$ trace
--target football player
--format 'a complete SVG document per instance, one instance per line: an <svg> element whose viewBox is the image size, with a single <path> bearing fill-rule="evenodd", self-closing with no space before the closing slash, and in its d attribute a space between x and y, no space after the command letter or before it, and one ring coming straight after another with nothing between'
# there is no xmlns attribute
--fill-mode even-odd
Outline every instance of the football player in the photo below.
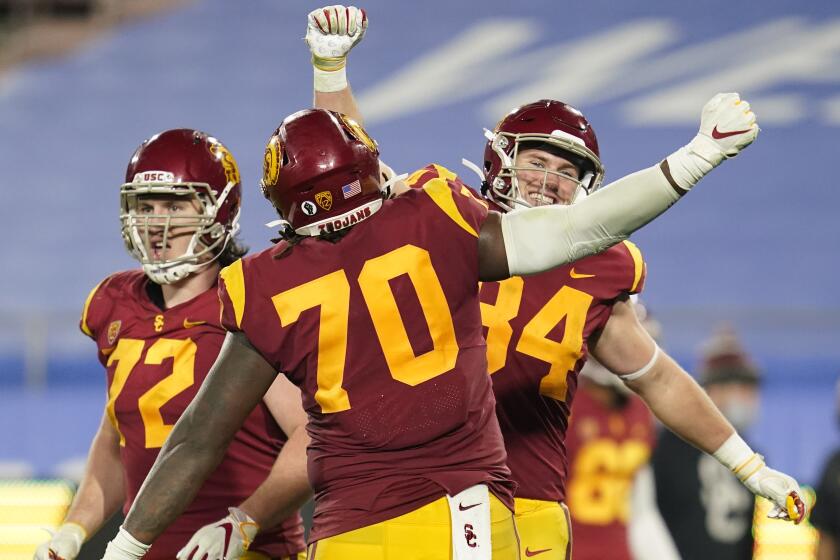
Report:
<svg viewBox="0 0 840 560"><path fill-rule="evenodd" d="M640 395L657 417L677 434L729 467L750 490L771 500L775 506L769 515L801 521L805 512L795 480L767 467L739 436L690 376L659 348L639 323L628 299L643 288L646 271L640 250L628 240L592 257L536 276L515 277L500 283L484 283L481 289L482 320L486 328L488 365L498 403L497 410L508 453L508 464L517 483L516 519L524 557L542 554L549 558L566 558L571 533L564 503L567 460L564 443L570 407L577 385L577 374L590 353ZM482 191L494 208L509 216L521 213L523 208L549 208L587 198L600 187L604 172L594 130L579 110L557 101L544 100L513 109L487 136L483 170L476 169L482 178ZM715 95L703 108L700 131L690 143L662 162L677 188L686 188L707 172L751 143L759 131L751 107L735 93ZM346 76L330 83L335 95L345 94L347 107L354 107ZM324 83L316 70L316 98ZM320 52L313 48L313 63L317 65ZM548 239L535 231L530 239Z"/></svg>
<svg viewBox="0 0 840 560"><path fill-rule="evenodd" d="M568 464L564 441L579 371L590 354L643 399L656 417L681 438L714 457L737 475L749 490L774 502L770 516L800 521L805 515L797 481L766 466L761 456L753 452L688 373L658 347L639 322L628 298L643 289L646 269L640 250L627 240L602 253L540 275L512 278L497 284L484 283L481 290L482 318L487 329L488 363L498 403L497 411L514 480L518 482L516 519L524 556L542 550L546 558L565 559L571 539L564 505ZM604 176L596 136L587 119L576 109L558 101L543 100L513 109L490 134L485 148L483 193L501 210L515 213L524 207L568 204L592 196ZM720 154L735 155L726 144L756 127L754 114L737 94L718 94L704 106L700 132L687 147L666 159L697 156L701 146L717 145Z"/></svg>
<svg viewBox="0 0 840 560"><path fill-rule="evenodd" d="M501 214L492 210L447 169L432 165L413 174L406 183L416 188L389 200L387 184L381 181L377 146L357 122L341 114L322 110L304 110L287 117L270 137L264 155L263 192L277 210L283 239L276 246L226 267L221 274L222 323L231 332L200 396L175 426L122 528L105 553L108 559L139 558L188 501L246 415L281 370L302 390L312 442L308 450L309 473L316 500L309 558L519 558L519 548L512 518L513 488L496 417L481 324L478 283L538 272L600 251L621 240L672 205L708 171L752 142L757 132L752 113L731 104L705 111L702 130L736 124L747 128L720 144L703 134L662 163L625 178L574 206L550 205ZM330 19L349 13L334 7ZM549 239L554 243L532 244L534 238Z"/></svg>
<svg viewBox="0 0 840 560"><path fill-rule="evenodd" d="M196 395L226 337L220 322L217 286L218 270L246 254L237 239L241 192L239 169L232 155L219 140L195 129L166 130L143 142L131 158L120 193L122 234L129 252L141 263L143 269L118 272L104 279L87 297L79 326L97 345L97 355L107 374L107 402L99 429L93 440L84 477L62 526L35 554L36 560L74 560L87 536L94 534L121 505L126 513L173 426ZM277 458L277 482L295 507L310 494L305 472L305 416L300 405L299 391L281 375L248 413L226 453L220 455L205 483L191 492L189 505L149 551L148 558L171 560L198 528L223 516L243 530L228 537L249 544L254 558L302 558L304 549L302 521L292 506L279 526L269 527L250 543L255 531L246 512L250 504L242 503L270 473Z"/></svg>
<svg viewBox="0 0 840 560"><path fill-rule="evenodd" d="M725 465L753 492L773 501L771 516L801 521L805 512L798 485L791 477L768 468L741 438L694 381L675 361L661 351L639 322L628 299L643 288L646 270L640 250L627 240L602 253L541 275L512 279L482 286L483 321L487 328L488 360L498 404L497 410L514 479L518 482L516 520L524 555L542 550L545 558L566 558L571 534L564 506L568 460L564 445L570 409L577 386L577 374L590 354L631 388L669 429ZM558 101L544 100L513 109L489 135L485 150L483 191L497 206L509 212L522 207L567 204L585 198L598 189L603 173L595 131L579 111ZM694 142L715 142L726 153L725 143L754 126L754 114L737 94L718 94L704 108L700 132L688 149L691 154Z"/></svg>

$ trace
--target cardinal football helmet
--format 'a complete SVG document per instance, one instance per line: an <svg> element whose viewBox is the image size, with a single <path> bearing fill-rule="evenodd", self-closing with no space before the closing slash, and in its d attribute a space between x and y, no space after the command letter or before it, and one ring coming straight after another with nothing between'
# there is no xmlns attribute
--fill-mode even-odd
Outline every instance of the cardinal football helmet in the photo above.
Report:
<svg viewBox="0 0 840 560"><path fill-rule="evenodd" d="M541 100L514 109L498 123L493 132L486 131L487 142L484 154L484 165L485 181L481 191L503 209L509 210L532 205L525 197L518 184L516 173L518 169L532 169L528 167L517 168L515 164L518 153L527 148L537 148L555 152L575 165L579 171L579 179L563 176L579 183L574 198L594 192L600 185L604 175L604 169L600 159L597 140L594 130L582 113L570 105L554 100ZM540 169L547 174L555 172Z"/></svg>
<svg viewBox="0 0 840 560"><path fill-rule="evenodd" d="M273 133L266 146L261 185L264 196L270 200L282 218L278 223L286 230L290 229L299 235L315 236L343 229L369 217L382 206L383 194L380 178L377 145L357 122L341 113L320 109L308 109L289 115Z"/></svg>
<svg viewBox="0 0 840 560"><path fill-rule="evenodd" d="M238 231L241 197L241 186L238 166L229 150L215 138L203 132L190 129L172 129L160 133L143 142L133 155L127 167L125 181L120 190L122 235L129 253L140 261L147 276L157 283L166 284L175 282L213 261L222 253ZM163 195L181 197L196 202L197 213L182 217L166 214L147 214L138 212L138 204L143 198ZM166 248L175 228L189 228L194 231L185 254L173 258L157 257L151 249L152 242Z"/></svg>

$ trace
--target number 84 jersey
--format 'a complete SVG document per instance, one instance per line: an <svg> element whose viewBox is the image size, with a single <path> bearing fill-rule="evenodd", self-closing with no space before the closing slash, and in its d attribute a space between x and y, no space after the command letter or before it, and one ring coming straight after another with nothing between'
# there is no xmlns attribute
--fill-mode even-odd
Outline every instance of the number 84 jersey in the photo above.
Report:
<svg viewBox="0 0 840 560"><path fill-rule="evenodd" d="M568 462L564 442L578 374L588 356L588 339L605 326L617 297L642 291L645 278L645 266L640 252L634 244L626 240L600 254L536 275L483 284L480 291L482 319L487 340L488 366L497 402L497 414L504 438L513 479L519 484L517 497L551 501L564 501Z"/></svg>
<svg viewBox="0 0 840 560"><path fill-rule="evenodd" d="M140 270L112 274L92 290L85 303L80 325L82 331L96 342L99 360L106 369L108 392L106 414L120 436L120 451L125 480L125 499L124 512L128 510L173 426L196 394L219 352L226 333L219 323L219 301L214 287L186 302L165 310L158 308L146 291L150 282ZM249 416L244 426L235 436L222 462L206 481L190 506L157 540L147 556L151 560L174 557L197 529L227 515L227 508L247 498L267 476L286 437L264 404L260 403ZM302 524L298 515L284 521L280 529L261 533L250 548L273 557L289 555L304 549Z"/></svg>

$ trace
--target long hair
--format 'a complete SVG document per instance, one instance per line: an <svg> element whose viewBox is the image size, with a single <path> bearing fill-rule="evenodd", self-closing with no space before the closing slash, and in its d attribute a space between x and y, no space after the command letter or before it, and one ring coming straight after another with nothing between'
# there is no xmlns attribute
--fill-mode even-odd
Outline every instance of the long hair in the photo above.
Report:
<svg viewBox="0 0 840 560"><path fill-rule="evenodd" d="M241 242L237 235L236 237L231 237L217 259L217 261L222 267L226 267L247 254L249 248Z"/></svg>
<svg viewBox="0 0 840 560"><path fill-rule="evenodd" d="M272 239L272 243L278 243L282 241L286 241L286 247L273 258L278 259L283 258L291 254L294 247L311 236L300 235L294 232L290 227L281 231L279 237ZM331 232L324 232L318 235L317 239L324 240L334 244L339 242L353 227Z"/></svg>

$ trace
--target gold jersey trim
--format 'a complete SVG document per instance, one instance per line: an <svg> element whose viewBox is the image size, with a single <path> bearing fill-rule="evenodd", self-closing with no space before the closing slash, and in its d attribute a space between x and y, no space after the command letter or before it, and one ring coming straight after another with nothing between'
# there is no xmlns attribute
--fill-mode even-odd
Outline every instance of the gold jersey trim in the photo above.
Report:
<svg viewBox="0 0 840 560"><path fill-rule="evenodd" d="M80 325L83 332L89 337L93 338L93 334L91 330L87 324L87 320L89 309L90 304L93 298L97 291L104 281L102 280L90 291L85 301Z"/></svg>
<svg viewBox="0 0 840 560"><path fill-rule="evenodd" d="M634 262L634 277L630 292L634 293L637 289L645 268L645 264L640 249L635 244L628 240L625 240L624 243Z"/></svg>
<svg viewBox="0 0 840 560"><path fill-rule="evenodd" d="M244 311L245 297L245 292L244 275L242 261L241 259L222 269L220 275L225 284L226 289L233 306L235 318L237 326L241 328L241 323Z"/></svg>
<svg viewBox="0 0 840 560"><path fill-rule="evenodd" d="M478 238L479 234L464 218L457 206L454 199L452 190L446 182L448 180L455 180L457 177L454 173L441 166L434 164L434 168L438 172L438 176L429 180L424 184L423 189L431 198L444 212L448 216L459 226L473 236Z"/></svg>

